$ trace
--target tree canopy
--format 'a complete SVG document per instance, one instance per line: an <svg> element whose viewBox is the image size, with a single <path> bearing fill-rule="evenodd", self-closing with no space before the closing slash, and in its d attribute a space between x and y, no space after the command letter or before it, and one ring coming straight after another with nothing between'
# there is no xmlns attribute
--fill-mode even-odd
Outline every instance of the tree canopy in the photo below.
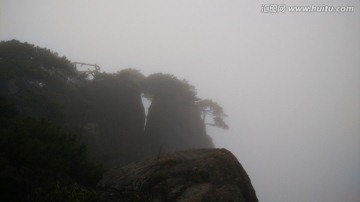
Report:
<svg viewBox="0 0 360 202"><path fill-rule="evenodd" d="M148 76L145 80L143 86L143 90L146 97L151 99L157 97L164 96L166 96L179 97L177 98L196 100L196 91L195 87L191 85L185 80L180 80L175 76L170 74L156 73Z"/></svg>
<svg viewBox="0 0 360 202"><path fill-rule="evenodd" d="M14 105L10 104L6 99L0 97L0 180L1 192L6 191L0 195L0 200L17 200L22 201L25 197L33 201L46 201L51 199L53 201L62 201L68 199L66 192L53 195L60 189L68 189L74 185L87 193L90 198L91 192L80 186L95 186L101 175L101 167L91 162L87 159L85 147L76 141L76 136L72 134L64 132L58 127L46 120L27 117L19 115L15 112ZM79 195L77 199L86 199ZM20 195L11 195L16 192Z"/></svg>
<svg viewBox="0 0 360 202"><path fill-rule="evenodd" d="M206 125L209 125L217 127L224 129L228 129L230 127L224 122L223 118L227 116L224 112L222 107L217 103L209 99L205 99L197 102L197 104L202 114L202 119ZM208 115L212 116L213 120L213 122L211 123L207 123L206 116L206 115Z"/></svg>

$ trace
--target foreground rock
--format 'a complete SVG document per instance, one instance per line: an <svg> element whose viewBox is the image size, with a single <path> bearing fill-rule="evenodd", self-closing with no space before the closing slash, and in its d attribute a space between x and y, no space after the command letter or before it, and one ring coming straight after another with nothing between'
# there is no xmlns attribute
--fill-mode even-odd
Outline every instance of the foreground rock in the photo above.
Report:
<svg viewBox="0 0 360 202"><path fill-rule="evenodd" d="M124 167L113 169L106 173L98 185L102 189L101 198L104 201L181 201L196 202L200 201L213 202L218 201L225 202L229 201L244 202L257 202L258 200L249 178L245 171L234 155L230 152L224 149L200 149L198 150L190 150L164 154L154 159L129 165Z"/></svg>

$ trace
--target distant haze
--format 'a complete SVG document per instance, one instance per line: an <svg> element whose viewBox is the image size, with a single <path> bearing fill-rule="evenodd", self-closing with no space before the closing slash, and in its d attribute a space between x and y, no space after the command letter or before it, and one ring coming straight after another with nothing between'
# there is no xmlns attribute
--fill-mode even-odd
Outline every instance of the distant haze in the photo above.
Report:
<svg viewBox="0 0 360 202"><path fill-rule="evenodd" d="M64 0L60 1L38 0L0 0L0 40L16 39L51 49L73 61L97 64L105 71L113 72L126 68L136 68L146 75L158 72L170 73L187 80L197 88L200 97L212 99L220 104L229 116L226 120L230 127L229 131L207 128L217 147L229 148L238 158L249 174L260 201L269 202L359 202L360 196L360 2L356 0L330 1L300 1L200 0ZM309 5L354 6L354 12L342 13L261 13L261 4L280 4L305 6Z"/></svg>

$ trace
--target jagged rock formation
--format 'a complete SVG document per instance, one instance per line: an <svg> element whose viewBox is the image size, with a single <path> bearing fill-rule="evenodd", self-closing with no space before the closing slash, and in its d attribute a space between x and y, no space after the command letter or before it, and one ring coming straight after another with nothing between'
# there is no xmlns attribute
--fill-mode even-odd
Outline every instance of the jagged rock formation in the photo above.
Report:
<svg viewBox="0 0 360 202"><path fill-rule="evenodd" d="M201 118L201 114L199 108L196 104L197 99L196 95L195 88L185 81L182 81L171 75L158 73L150 75L146 80L145 83L144 91L150 95L152 102L149 109L145 131L146 138L149 138L150 147L149 152L152 156L160 151L165 152L198 148L214 148L212 140L206 133L205 126Z"/></svg>
<svg viewBox="0 0 360 202"><path fill-rule="evenodd" d="M158 73L153 74L146 77L136 70L130 69L122 70L116 73L102 73L97 69L91 72L91 79L82 71L78 71L71 61L48 49L37 47L31 44L13 40L0 42L0 95L6 98L14 104L19 113L26 116L47 119L59 126L66 131L77 134L78 140L86 145L89 156L102 164L107 168L119 165L124 165L156 154L160 151L164 152L198 148L213 148L214 144L206 132L205 124L201 117L201 110L198 105L200 99L196 95L195 87L184 80L180 80L173 75ZM152 101L146 118L141 95L146 96Z"/></svg>
<svg viewBox="0 0 360 202"><path fill-rule="evenodd" d="M127 164L134 160L143 158L142 141L144 134L145 113L141 98L141 94L139 86L130 81L130 78L124 76L124 71L116 76L110 76L103 74L100 76L106 78L98 78L92 82L87 84L88 106L82 123L83 127L87 132L82 139L87 140L87 144L91 155L102 161L108 167Z"/></svg>
<svg viewBox="0 0 360 202"><path fill-rule="evenodd" d="M197 149L164 154L158 156L153 159L137 163L134 163L124 167L116 168L107 172L97 185L103 189L101 196L102 201L173 201L212 202L219 201L258 202L255 191L252 186L250 179L241 165L232 153L224 149Z"/></svg>
<svg viewBox="0 0 360 202"><path fill-rule="evenodd" d="M150 140L152 147L150 151L157 154L160 150L165 152L197 148L213 148L214 146L210 137L206 135L205 126L202 122L198 109L194 102L186 101L176 97L169 97L165 98L154 99L149 109L148 120L145 131Z"/></svg>

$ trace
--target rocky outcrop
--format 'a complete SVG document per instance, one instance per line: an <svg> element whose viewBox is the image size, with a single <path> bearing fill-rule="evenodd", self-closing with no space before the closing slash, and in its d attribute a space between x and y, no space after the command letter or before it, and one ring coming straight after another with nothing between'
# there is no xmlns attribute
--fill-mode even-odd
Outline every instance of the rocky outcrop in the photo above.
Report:
<svg viewBox="0 0 360 202"><path fill-rule="evenodd" d="M145 131L151 146L149 149L150 154L153 155L158 153L160 147L163 152L168 152L198 148L214 148L214 145L211 139L206 133L205 126L201 118L199 110L193 101L186 100L176 97L169 96L165 98L161 97L157 99L153 99L152 103L149 109L148 118Z"/></svg>
<svg viewBox="0 0 360 202"><path fill-rule="evenodd" d="M88 132L82 138L89 149L89 154L96 160L102 163L107 169L118 165L124 165L137 160L143 159L145 155L141 147L144 134L145 113L141 98L141 92L138 86L131 82L130 78L122 76L123 72L116 76L105 76L87 84L87 95L89 102L87 109L85 113L86 120L83 128Z"/></svg>
<svg viewBox="0 0 360 202"><path fill-rule="evenodd" d="M215 148L211 138L207 135L204 122L201 118L201 111L196 103L200 99L196 97L196 92L195 88L184 80L180 80L173 75L158 73L148 76L144 82L143 89L145 95L151 99L151 106L149 107L145 129L145 138L149 146L147 150L149 156L156 155L159 151L170 152L198 148Z"/></svg>
<svg viewBox="0 0 360 202"><path fill-rule="evenodd" d="M156 158L141 162L131 164L127 166L113 169L107 172L97 185L102 189L101 196L102 201L190 201L197 202L204 201L208 202L223 201L256 202L258 200L249 178L245 171L234 155L230 152L224 149L200 149L196 150L189 150L159 155Z"/></svg>

